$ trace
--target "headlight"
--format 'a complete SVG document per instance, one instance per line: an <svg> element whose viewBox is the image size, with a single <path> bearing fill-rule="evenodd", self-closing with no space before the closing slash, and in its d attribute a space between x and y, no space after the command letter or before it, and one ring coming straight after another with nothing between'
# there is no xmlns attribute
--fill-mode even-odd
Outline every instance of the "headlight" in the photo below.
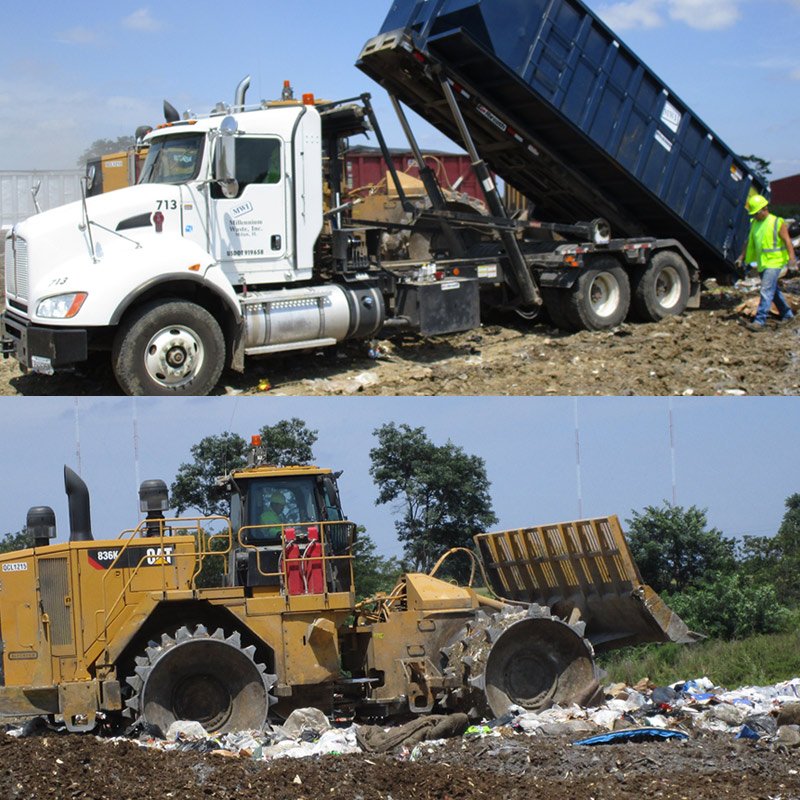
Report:
<svg viewBox="0 0 800 800"><path fill-rule="evenodd" d="M82 292L73 293L54 296L46 299L40 302L37 308L37 316L45 318L56 319L68 319L74 317L80 310L89 294Z"/></svg>

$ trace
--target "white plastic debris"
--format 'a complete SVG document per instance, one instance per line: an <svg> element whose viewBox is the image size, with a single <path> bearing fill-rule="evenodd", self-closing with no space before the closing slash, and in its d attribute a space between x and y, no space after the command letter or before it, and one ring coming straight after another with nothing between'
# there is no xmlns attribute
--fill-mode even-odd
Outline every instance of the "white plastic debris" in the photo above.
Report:
<svg viewBox="0 0 800 800"><path fill-rule="evenodd" d="M177 720L170 725L166 733L165 737L167 741L185 740L203 740L208 738L208 734L204 728L199 722L193 721Z"/></svg>
<svg viewBox="0 0 800 800"><path fill-rule="evenodd" d="M314 708L302 708L293 710L281 728L283 733L290 738L295 739L300 738L304 731L314 731L320 734L331 729L331 725L326 715L321 710Z"/></svg>

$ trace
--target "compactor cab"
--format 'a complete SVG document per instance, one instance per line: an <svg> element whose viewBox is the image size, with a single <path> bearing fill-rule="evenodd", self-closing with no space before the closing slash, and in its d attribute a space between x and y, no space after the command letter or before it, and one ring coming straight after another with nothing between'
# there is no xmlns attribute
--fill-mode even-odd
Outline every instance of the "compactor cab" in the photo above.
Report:
<svg viewBox="0 0 800 800"><path fill-rule="evenodd" d="M260 443L256 440L247 469L232 473L225 480L230 496L230 516L234 542L231 550L228 577L231 584L259 591L282 591L291 595L349 591L352 587L350 553L355 536L355 525L345 519L341 506L335 475L331 470L308 466L277 467L268 464Z"/></svg>

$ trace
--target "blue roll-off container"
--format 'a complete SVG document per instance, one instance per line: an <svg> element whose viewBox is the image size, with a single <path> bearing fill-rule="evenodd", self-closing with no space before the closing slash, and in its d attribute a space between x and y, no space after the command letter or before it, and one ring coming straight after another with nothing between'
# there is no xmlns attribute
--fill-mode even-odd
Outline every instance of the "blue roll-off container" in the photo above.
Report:
<svg viewBox="0 0 800 800"><path fill-rule="evenodd" d="M677 96L580 0L395 0L380 33L364 47L357 66L456 142L461 139L438 82L445 76L453 86L479 153L494 171L532 201L537 219L566 222L606 217L616 237L653 236L680 240L706 275L728 271L742 249L749 225L744 205L752 184L761 193L765 185L749 173L747 165Z"/></svg>

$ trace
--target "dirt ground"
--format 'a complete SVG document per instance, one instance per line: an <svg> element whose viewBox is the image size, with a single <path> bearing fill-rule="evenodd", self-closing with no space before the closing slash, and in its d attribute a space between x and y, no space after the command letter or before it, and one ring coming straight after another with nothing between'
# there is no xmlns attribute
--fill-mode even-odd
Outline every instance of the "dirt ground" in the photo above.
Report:
<svg viewBox="0 0 800 800"><path fill-rule="evenodd" d="M709 288L702 295L701 308L658 323L626 323L611 331L565 334L545 322L524 323L516 317L466 333L432 339L403 335L373 343L355 342L322 351L249 359L245 374L226 372L214 393L240 395L794 395L800 393L800 324L785 326L771 320L766 331L754 333L742 326L746 319L737 309L745 300L756 301L756 290ZM0 395L120 395L106 355L98 354L75 371L54 376L24 375L14 359L0 360ZM800 278L784 281L784 292L800 312Z"/></svg>
<svg viewBox="0 0 800 800"><path fill-rule="evenodd" d="M568 739L510 734L506 737L449 741L442 747L423 745L421 758L415 761L402 760L402 755L349 755L263 761L209 754L147 750L131 742L108 742L89 735L51 735L18 739L0 734L0 796L7 798L91 798L95 800L136 800L214 798L268 798L272 800L389 800L471 800L475 798L545 800L675 798L690 800L725 798L787 800L800 798L800 766L796 751L733 738L728 734L706 734L684 741L615 744L591 747L573 746Z"/></svg>

